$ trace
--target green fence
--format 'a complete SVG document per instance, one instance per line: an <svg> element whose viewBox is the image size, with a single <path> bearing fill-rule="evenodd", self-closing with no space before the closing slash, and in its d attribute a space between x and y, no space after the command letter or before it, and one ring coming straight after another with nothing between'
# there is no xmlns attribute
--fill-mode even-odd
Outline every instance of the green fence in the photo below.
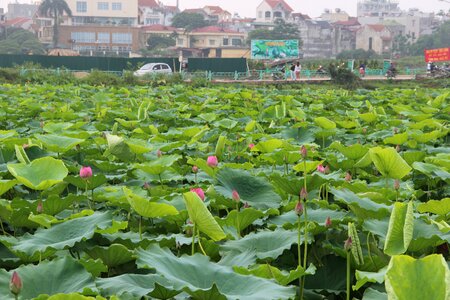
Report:
<svg viewBox="0 0 450 300"><path fill-rule="evenodd" d="M247 62L245 58L188 58L188 68L189 72L203 71L220 72L247 72Z"/></svg>

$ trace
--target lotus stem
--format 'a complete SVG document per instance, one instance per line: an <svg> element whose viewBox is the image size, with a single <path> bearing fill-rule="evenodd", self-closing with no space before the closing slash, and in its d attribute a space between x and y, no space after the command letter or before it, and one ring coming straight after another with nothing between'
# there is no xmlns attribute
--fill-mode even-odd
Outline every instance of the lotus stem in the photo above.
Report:
<svg viewBox="0 0 450 300"><path fill-rule="evenodd" d="M196 228L195 223L193 224L192 237L191 253L191 255L194 255L195 251L195 232Z"/></svg>
<svg viewBox="0 0 450 300"><path fill-rule="evenodd" d="M349 251L347 251L347 264L346 281L346 290L347 294L346 296L346 300L350 300L350 279L351 263L350 265L351 257L351 252Z"/></svg>
<svg viewBox="0 0 450 300"><path fill-rule="evenodd" d="M85 195L86 195L89 208L89 209L93 209L91 207L90 199L89 201L88 188L88 182L89 181L85 180Z"/></svg>
<svg viewBox="0 0 450 300"><path fill-rule="evenodd" d="M237 233L239 239L241 237L240 233L240 229L239 214L239 202L236 202L236 207L237 215L236 217Z"/></svg>
<svg viewBox="0 0 450 300"><path fill-rule="evenodd" d="M304 250L303 267L306 271L307 267L307 260L308 240L308 226L307 211L306 202L305 200L304 211L304 217L305 215L304 225L305 229L304 230ZM301 298L299 299L303 299L304 288L305 284L306 276L303 276L302 279L301 294Z"/></svg>
<svg viewBox="0 0 450 300"><path fill-rule="evenodd" d="M140 241L142 241L142 216L140 216L139 219L139 231Z"/></svg>
<svg viewBox="0 0 450 300"><path fill-rule="evenodd" d="M297 231L298 239L298 245L297 249L298 255L298 266L300 267L302 266L301 255L301 226L300 215L298 215L298 233ZM299 299L301 300L303 292L302 289L302 277L299 277Z"/></svg>
<svg viewBox="0 0 450 300"><path fill-rule="evenodd" d="M206 257L207 255L205 251L202 246L200 236L200 232L198 229L197 233L199 246L202 252Z"/></svg>

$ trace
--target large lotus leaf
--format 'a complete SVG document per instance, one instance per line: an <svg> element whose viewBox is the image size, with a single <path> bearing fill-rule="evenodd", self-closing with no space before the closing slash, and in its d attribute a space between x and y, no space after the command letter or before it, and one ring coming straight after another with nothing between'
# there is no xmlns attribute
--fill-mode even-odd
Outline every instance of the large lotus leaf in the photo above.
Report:
<svg viewBox="0 0 450 300"><path fill-rule="evenodd" d="M143 164L135 165L135 167L145 172L150 174L157 175L163 173L167 168L171 166L177 161L182 158L180 155L164 155L155 160Z"/></svg>
<svg viewBox="0 0 450 300"><path fill-rule="evenodd" d="M124 187L123 190L126 197L129 203L133 209L140 215L144 217L151 218L158 218L173 215L177 215L178 213L177 209L173 206L163 203L152 202L138 195L133 193L130 189Z"/></svg>
<svg viewBox="0 0 450 300"><path fill-rule="evenodd" d="M249 269L242 267L234 267L233 270L239 274L246 275L254 275L258 277L269 279L275 279L278 284L285 286L303 276L308 275L314 275L316 268L314 265L310 265L307 270L300 266L296 269L289 272L283 271L275 267L268 264L264 264L255 266Z"/></svg>
<svg viewBox="0 0 450 300"><path fill-rule="evenodd" d="M0 196L2 195L16 185L19 182L16 180L0 180Z"/></svg>
<svg viewBox="0 0 450 300"><path fill-rule="evenodd" d="M46 122L44 125L43 130L46 132L56 134L61 134L65 132L71 128L75 124L67 122L65 123L60 123Z"/></svg>
<svg viewBox="0 0 450 300"><path fill-rule="evenodd" d="M370 288L367 288L364 293L362 300L388 300L388 297L386 293Z"/></svg>
<svg viewBox="0 0 450 300"><path fill-rule="evenodd" d="M447 263L441 255L432 255L419 259L415 259L409 256L393 256L388 267L385 284L389 299L396 299L421 300L426 299L445 300L450 299L450 271Z"/></svg>
<svg viewBox="0 0 450 300"><path fill-rule="evenodd" d="M322 164L324 161L322 160L320 161L311 161L301 162L294 166L293 169L297 172L305 173L310 173L311 171L316 170L318 166Z"/></svg>
<svg viewBox="0 0 450 300"><path fill-rule="evenodd" d="M35 299L36 300L105 300L107 299L97 296L98 297L85 296L78 293L72 293L68 294L64 293L60 293L49 297L46 296L48 295L44 295ZM118 300L116 299L110 298L112 299L110 300Z"/></svg>
<svg viewBox="0 0 450 300"><path fill-rule="evenodd" d="M103 174L98 174L91 177L87 180L84 179L78 176L67 176L64 181L73 185L77 187L82 190L86 190L86 182L87 184L87 188L88 190L92 190L102 185L107 182L107 177Z"/></svg>
<svg viewBox="0 0 450 300"><path fill-rule="evenodd" d="M328 130L335 129L336 127L336 123L324 117L318 117L314 119L314 122L319 126L324 129Z"/></svg>
<svg viewBox="0 0 450 300"><path fill-rule="evenodd" d="M89 256L95 259L101 259L106 266L111 267L115 267L133 260L133 253L126 247L120 244L113 244L108 247L103 247L97 246L93 248L86 250Z"/></svg>
<svg viewBox="0 0 450 300"><path fill-rule="evenodd" d="M305 288L313 290L318 292L325 291L329 293L333 293L337 294L341 293L345 291L346 283L346 277L342 275L346 273L346 259L333 255L329 255L321 258L321 265L316 267L317 269L314 276L308 276L305 281Z"/></svg>
<svg viewBox="0 0 450 300"><path fill-rule="evenodd" d="M2 142L18 134L17 133L15 130L14 130L0 130L0 142Z"/></svg>
<svg viewBox="0 0 450 300"><path fill-rule="evenodd" d="M377 169L383 176L395 179L400 179L407 175L411 171L411 167L407 164L394 148L386 148L384 149L377 147L369 149L370 156Z"/></svg>
<svg viewBox="0 0 450 300"><path fill-rule="evenodd" d="M226 118L224 118L219 121L215 122L214 123L215 126L224 128L230 130L234 128L238 123L237 121Z"/></svg>
<svg viewBox="0 0 450 300"><path fill-rule="evenodd" d="M60 153L64 153L70 150L76 146L84 142L84 140L82 139L73 138L60 135L53 134L49 134L47 135L37 135L35 136L38 140L44 144L44 145L48 150Z"/></svg>
<svg viewBox="0 0 450 300"><path fill-rule="evenodd" d="M236 190L240 196L242 202L246 202L251 206L260 209L276 208L280 206L281 198L277 193L275 193L271 184L261 177L254 176L242 170L222 169L217 174L218 183L215 187L215 189L218 193L231 200L233 190Z"/></svg>
<svg viewBox="0 0 450 300"><path fill-rule="evenodd" d="M279 174L275 173L271 175L271 180L276 187L283 190L285 192L294 196L299 196L301 190L304 186L304 177L292 176L283 176ZM328 181L317 175L317 173L311 176L307 176L307 185L309 193L320 188L323 184Z"/></svg>
<svg viewBox="0 0 450 300"><path fill-rule="evenodd" d="M218 241L224 239L226 236L222 229L213 217L207 208L204 202L200 199L196 193L191 192L183 193L185 203L189 214L190 219L200 231L209 236L212 240Z"/></svg>
<svg viewBox="0 0 450 300"><path fill-rule="evenodd" d="M384 247L384 253L385 253L391 256L405 253L412 239L413 235L414 222L413 209L413 203L412 201L407 204L398 202L394 204L394 207L390 218L388 230Z"/></svg>
<svg viewBox="0 0 450 300"><path fill-rule="evenodd" d="M44 261L36 265L25 265L21 266L15 270L22 279L23 287L18 299L32 299L41 295L52 295L62 293L71 293L82 292L87 289L96 289L91 275L84 268L84 267L70 256L56 259L52 261ZM14 299L13 295L9 292L9 281L13 271L7 272L0 269L0 293L3 299Z"/></svg>
<svg viewBox="0 0 450 300"><path fill-rule="evenodd" d="M37 190L45 190L62 181L68 174L68 170L62 161L49 157L44 157L32 161L30 164L8 164L7 167L9 171L19 182L32 189Z"/></svg>
<svg viewBox="0 0 450 300"><path fill-rule="evenodd" d="M162 249L157 245L152 245L146 250L139 249L136 253L138 258L136 263L139 268L148 268L155 269L156 273L161 275L171 282L174 290L184 291L195 296L196 299L214 299L212 298L207 298L211 293L216 292L215 297L220 298L247 300L260 299L287 299L295 297L295 289L290 287L283 287L276 284L272 281L252 276L246 276L237 274L229 267L219 265L210 261L208 257L198 254L191 256L176 257L169 249ZM216 285L216 291L212 288Z"/></svg>
<svg viewBox="0 0 450 300"><path fill-rule="evenodd" d="M450 173L444 170L444 169L433 164L420 162L416 162L414 163L413 164L413 168L418 171L430 177L435 178L435 177L440 178L444 180L450 179Z"/></svg>
<svg viewBox="0 0 450 300"><path fill-rule="evenodd" d="M445 131L437 130L434 131L425 133L426 132L419 131L415 131L412 135L413 138L418 142L423 144L436 140L444 134L445 135L446 135Z"/></svg>
<svg viewBox="0 0 450 300"><path fill-rule="evenodd" d="M119 159L125 162L131 161L135 156L135 154L131 152L131 150L127 143L125 142L123 138L118 136L107 133L106 136L107 141L108 145L108 152L110 153Z"/></svg>
<svg viewBox="0 0 450 300"><path fill-rule="evenodd" d="M241 231L242 231L249 226L255 221L265 216L266 215L262 212L258 210L251 208L246 208L239 212L239 213L235 210L231 211L227 216L225 219L219 219L217 220L218 222L222 227L227 226L231 226L236 227L237 223L237 219L239 219L239 227Z"/></svg>
<svg viewBox="0 0 450 300"><path fill-rule="evenodd" d="M357 269L355 273L357 282L356 283L353 287L353 290L358 290L367 283L384 283L386 272L387 270L387 266L377 271L379 272L367 272L358 270Z"/></svg>
<svg viewBox="0 0 450 300"><path fill-rule="evenodd" d="M356 144L348 146L343 145L339 142L333 142L329 147L329 148L338 150L340 152L346 157L353 160L358 160L362 158L368 151L369 150L367 146L364 146L360 144Z"/></svg>
<svg viewBox="0 0 450 300"><path fill-rule="evenodd" d="M254 250L257 258L262 259L270 258L275 259L281 255L285 250L290 249L292 245L298 243L298 236L296 231L291 231L280 229L273 231L268 231L252 232L241 239L228 241L221 246L221 251L232 251L243 252L249 250Z"/></svg>
<svg viewBox="0 0 450 300"><path fill-rule="evenodd" d="M444 215L444 216L450 213L450 198L445 198L441 200L431 200L425 203L423 203L419 204L417 208L420 213L433 213L439 215Z"/></svg>
<svg viewBox="0 0 450 300"><path fill-rule="evenodd" d="M408 134L406 131L405 133L397 134L394 135L390 137L388 137L383 140L384 144L401 145L407 142L408 140Z"/></svg>
<svg viewBox="0 0 450 300"><path fill-rule="evenodd" d="M115 296L113 295L121 296L128 293L132 295L136 299L140 299L144 296L149 294L156 289L158 284L166 287L170 287L172 283L160 275L150 274L142 275L144 274L125 274L119 276L107 278L100 278L96 280L97 288L101 291L102 295L107 296ZM175 292L170 295L167 299L171 298L180 292Z"/></svg>
<svg viewBox="0 0 450 300"><path fill-rule="evenodd" d="M330 191L334 195L336 199L348 205L357 216L363 218L373 218L380 219L389 215L391 209L392 208L384 204L380 204L373 201L368 198L361 198L357 195L351 191L346 189L340 190L334 189L336 188L331 188Z"/></svg>
<svg viewBox="0 0 450 300"><path fill-rule="evenodd" d="M259 151L263 153L270 153L276 150L276 149L280 149L283 148L284 144L284 141L279 139L270 139L272 140L262 141L255 145L255 147L251 150L254 151Z"/></svg>
<svg viewBox="0 0 450 300"><path fill-rule="evenodd" d="M56 250L64 249L72 246L77 242L91 238L94 234L97 228L105 228L111 225L112 219L110 212L101 213L97 212L89 216L75 219L59 224L55 225L49 229L44 229L40 228L33 234L26 233L22 237L18 238L17 243L12 248L13 252L15 251L24 253L30 256L37 252L43 252L50 248Z"/></svg>
<svg viewBox="0 0 450 300"><path fill-rule="evenodd" d="M310 208L308 205L308 222L314 222L322 226L325 226L326 219L329 217L333 221L341 222L347 217L349 213L345 211L341 211L324 208ZM292 210L279 216L274 216L276 217L271 218L266 222L269 224L274 224L278 226L283 226L283 228L287 224L296 224L298 220L298 217L295 212ZM304 218L304 214L300 218L303 222Z"/></svg>

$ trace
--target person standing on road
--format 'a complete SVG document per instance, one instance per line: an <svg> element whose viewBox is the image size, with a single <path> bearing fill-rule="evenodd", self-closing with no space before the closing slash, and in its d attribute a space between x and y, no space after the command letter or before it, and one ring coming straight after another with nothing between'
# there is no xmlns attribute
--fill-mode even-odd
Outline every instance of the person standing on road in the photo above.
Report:
<svg viewBox="0 0 450 300"><path fill-rule="evenodd" d="M290 75L292 80L295 80L295 63L292 63L291 67L290 68Z"/></svg>
<svg viewBox="0 0 450 300"><path fill-rule="evenodd" d="M295 80L300 80L301 67L300 62L297 62L294 69L295 75Z"/></svg>

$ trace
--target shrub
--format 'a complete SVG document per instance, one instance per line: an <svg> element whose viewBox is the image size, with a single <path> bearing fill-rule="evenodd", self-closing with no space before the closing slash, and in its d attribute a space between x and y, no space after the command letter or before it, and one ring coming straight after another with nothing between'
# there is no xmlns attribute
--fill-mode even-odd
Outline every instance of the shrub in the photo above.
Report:
<svg viewBox="0 0 450 300"><path fill-rule="evenodd" d="M119 84L121 80L118 76L112 73L103 72L98 70L93 70L88 76L80 80L83 83L96 86L103 85L111 86Z"/></svg>

